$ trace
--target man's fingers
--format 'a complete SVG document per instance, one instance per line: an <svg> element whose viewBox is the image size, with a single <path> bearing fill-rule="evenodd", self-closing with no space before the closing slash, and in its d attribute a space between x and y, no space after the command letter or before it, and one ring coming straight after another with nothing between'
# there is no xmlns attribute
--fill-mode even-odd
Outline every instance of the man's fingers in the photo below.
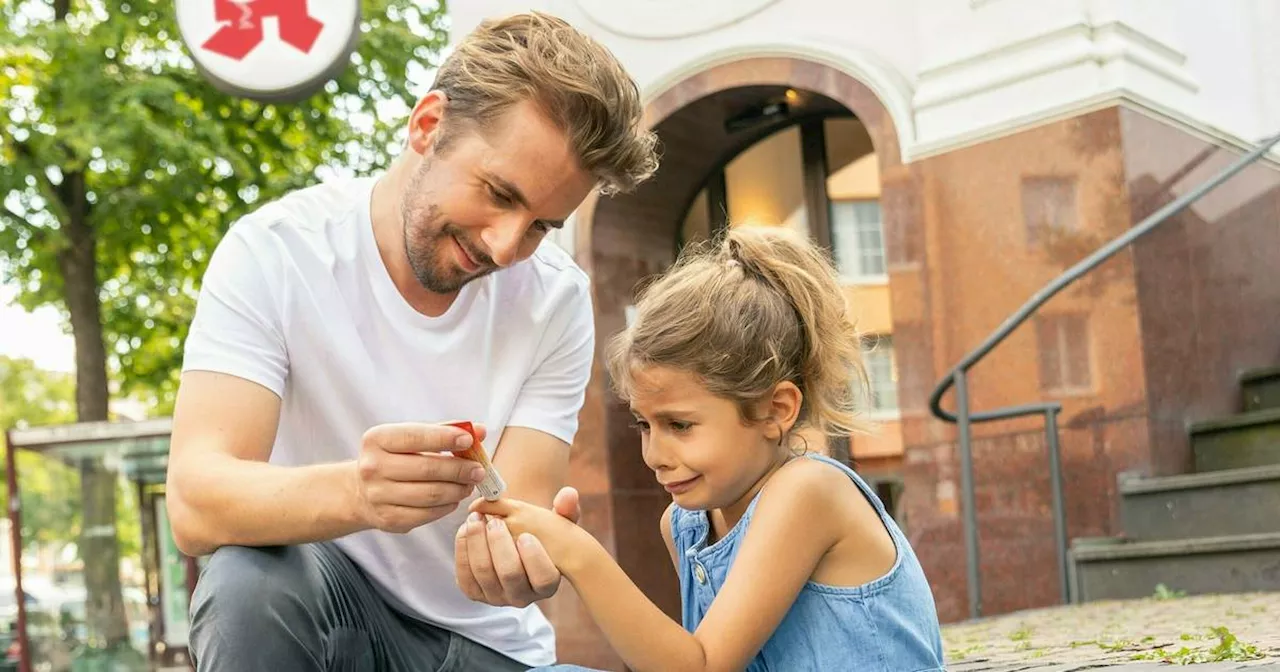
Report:
<svg viewBox="0 0 1280 672"><path fill-rule="evenodd" d="M539 600L550 596L555 593L558 588L561 578L561 574L538 539L533 535L526 533L521 535L517 541L517 547L529 584Z"/></svg>
<svg viewBox="0 0 1280 672"><path fill-rule="evenodd" d="M413 483L387 481L369 485L367 492L369 500L376 505L389 505L419 509L425 509L447 505L455 506L472 493L473 486L449 482Z"/></svg>
<svg viewBox="0 0 1280 672"><path fill-rule="evenodd" d="M417 483L436 481L444 481L467 485L473 485L480 482L484 475L483 467L468 459L438 454L408 454L387 452L370 459L361 467L368 470L367 476L376 476L394 481Z"/></svg>
<svg viewBox="0 0 1280 672"><path fill-rule="evenodd" d="M527 606L534 598L530 584L526 577L525 570L509 530L500 517L494 517L489 520L487 527L488 544L494 569L503 591L504 601L518 607Z"/></svg>
<svg viewBox="0 0 1280 672"><path fill-rule="evenodd" d="M473 601L484 601L486 598L480 586L473 575L469 560L468 547L468 524L464 522L459 528L455 540L455 572L458 585L463 594Z"/></svg>
<svg viewBox="0 0 1280 672"><path fill-rule="evenodd" d="M502 604L502 588L493 566L482 519L477 513L468 515L467 530L467 554L471 572L480 588L484 597L484 601L495 605Z"/></svg>
<svg viewBox="0 0 1280 672"><path fill-rule="evenodd" d="M456 427L423 423L391 423L376 426L365 432L363 439L389 452L400 453L431 452L441 452L469 448L472 443L471 435L464 430Z"/></svg>
<svg viewBox="0 0 1280 672"><path fill-rule="evenodd" d="M457 502L425 508L397 506L393 505L382 505L375 507L377 528L386 531L398 533L406 533L423 525L439 519L453 512L457 507Z"/></svg>

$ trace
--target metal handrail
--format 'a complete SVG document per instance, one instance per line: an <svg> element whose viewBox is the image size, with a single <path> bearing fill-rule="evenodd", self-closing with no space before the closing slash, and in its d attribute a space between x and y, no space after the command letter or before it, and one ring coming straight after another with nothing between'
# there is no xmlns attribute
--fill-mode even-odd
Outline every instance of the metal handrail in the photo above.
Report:
<svg viewBox="0 0 1280 672"><path fill-rule="evenodd" d="M1267 139L1202 185L1171 202L1070 268L1034 295L977 347L966 355L942 379L930 397L930 411L939 419L956 424L960 451L970 617L976 618L982 615L981 595L970 425L976 423L1040 414L1045 416L1061 595L1064 603L1070 602L1070 584L1068 576L1065 517L1063 506L1060 453L1058 444L1057 417L1062 404L1051 402L1016 406L974 413L969 410L967 372L1056 294L1159 225L1184 209L1259 159L1280 142L1279 133ZM957 410L953 414L942 407L942 398L954 385Z"/></svg>

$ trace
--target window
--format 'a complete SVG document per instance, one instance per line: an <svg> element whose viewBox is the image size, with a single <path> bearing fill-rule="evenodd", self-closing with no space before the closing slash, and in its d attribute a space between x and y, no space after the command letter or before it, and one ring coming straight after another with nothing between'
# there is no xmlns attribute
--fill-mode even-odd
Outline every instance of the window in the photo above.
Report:
<svg viewBox="0 0 1280 672"><path fill-rule="evenodd" d="M1075 178L1051 177L1025 178L1022 184L1022 206L1028 246L1034 246L1046 242L1046 234L1056 231L1071 230L1077 228L1078 220L1076 198L1076 182Z"/></svg>
<svg viewBox="0 0 1280 672"><path fill-rule="evenodd" d="M831 202L831 227L834 256L842 276L853 281L876 281L883 280L886 270L882 226L881 206L879 200L845 200Z"/></svg>
<svg viewBox="0 0 1280 672"><path fill-rule="evenodd" d="M869 406L875 413L895 413L899 410L898 395L898 377L892 336L880 336L869 342L864 352L864 362L869 380L870 400Z"/></svg>
<svg viewBox="0 0 1280 672"><path fill-rule="evenodd" d="M903 496L904 480L899 476L877 478L873 475L865 479L874 490L890 515L902 530L906 531L905 509Z"/></svg>
<svg viewBox="0 0 1280 672"><path fill-rule="evenodd" d="M1087 316L1079 314L1042 315L1036 320L1039 355L1041 390L1056 392L1081 392L1093 390L1091 352Z"/></svg>

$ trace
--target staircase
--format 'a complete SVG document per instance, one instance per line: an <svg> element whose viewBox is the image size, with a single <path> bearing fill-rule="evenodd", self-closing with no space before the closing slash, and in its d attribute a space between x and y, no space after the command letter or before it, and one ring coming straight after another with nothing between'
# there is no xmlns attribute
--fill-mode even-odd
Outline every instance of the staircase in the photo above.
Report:
<svg viewBox="0 0 1280 672"><path fill-rule="evenodd" d="M1243 400L1241 412L1230 417L1194 424L1188 429L1194 456L1194 473L1176 476L1122 480L1119 484L1123 538L1075 539L1070 554L1070 593L1074 602L1151 597L1162 584L1167 590L1189 594L1280 590L1280 366L1248 372L1240 378Z"/></svg>

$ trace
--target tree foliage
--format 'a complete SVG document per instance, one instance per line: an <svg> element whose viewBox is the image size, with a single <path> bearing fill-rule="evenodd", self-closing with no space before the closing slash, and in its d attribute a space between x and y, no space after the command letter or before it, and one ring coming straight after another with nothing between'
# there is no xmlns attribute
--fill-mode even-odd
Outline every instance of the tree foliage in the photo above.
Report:
<svg viewBox="0 0 1280 672"><path fill-rule="evenodd" d="M55 21L56 0L0 0L0 18L6 26L0 41L0 257L0 280L18 281L22 288L19 302L29 309L50 304L67 310L58 253L71 244L67 231L78 208L93 236L103 332L109 364L121 394L155 398L162 413L171 405L176 386L180 347L192 315L199 279L217 241L234 220L270 199L316 181L318 168L338 165L360 174L386 165L403 116L416 100L407 84L414 69L431 67L445 41L444 6L406 0L364 0L361 40L348 68L322 91L297 104L273 105L232 98L214 89L195 70L180 41L171 0L76 0L63 21Z"/></svg>

